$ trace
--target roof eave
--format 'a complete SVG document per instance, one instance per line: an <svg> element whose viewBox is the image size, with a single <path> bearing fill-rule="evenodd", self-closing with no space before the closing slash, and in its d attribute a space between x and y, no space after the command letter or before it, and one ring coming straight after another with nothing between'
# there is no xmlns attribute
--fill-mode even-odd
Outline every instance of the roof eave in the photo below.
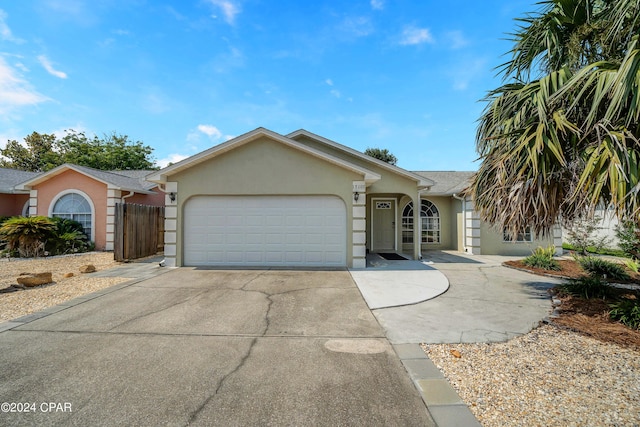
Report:
<svg viewBox="0 0 640 427"><path fill-rule="evenodd" d="M146 181L162 184L167 182L167 178L171 175L218 156L237 147L248 143L263 136L269 137L284 144L343 168L362 175L365 182L369 185L381 179L380 175L365 168L355 165L344 160L329 155L323 152L306 146L290 138L264 128L258 128L245 134L211 148L159 171L153 173L145 177Z"/></svg>
<svg viewBox="0 0 640 427"><path fill-rule="evenodd" d="M300 129L285 135L288 138L293 138L300 135L303 135L331 146L337 149L377 165L381 167L413 180L417 183L418 187L428 187L432 186L436 183L429 179L416 174L412 172L367 155L351 148L303 129Z"/></svg>

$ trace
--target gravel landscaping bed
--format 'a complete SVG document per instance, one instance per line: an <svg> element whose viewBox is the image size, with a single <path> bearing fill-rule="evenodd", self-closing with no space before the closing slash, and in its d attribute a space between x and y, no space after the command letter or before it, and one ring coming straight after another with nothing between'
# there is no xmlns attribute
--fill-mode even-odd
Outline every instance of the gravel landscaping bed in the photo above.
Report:
<svg viewBox="0 0 640 427"><path fill-rule="evenodd" d="M0 294L0 322L17 318L61 303L79 296L89 293L129 280L128 278L113 277L105 278L92 277L91 273L81 274L78 269L84 265L93 264L98 272L121 264L113 260L113 253L105 252L94 252L82 254L30 259L0 259L0 289L16 284L16 278L22 273L31 273L52 272L54 282L51 284L14 292ZM73 273L73 277L66 278L62 277L67 273Z"/></svg>
<svg viewBox="0 0 640 427"><path fill-rule="evenodd" d="M640 352L611 343L602 342L553 325L544 325L529 333L505 343L475 344L451 344L423 345L424 350L457 391L483 426L640 426ZM451 354L454 349L461 354L460 359Z"/></svg>

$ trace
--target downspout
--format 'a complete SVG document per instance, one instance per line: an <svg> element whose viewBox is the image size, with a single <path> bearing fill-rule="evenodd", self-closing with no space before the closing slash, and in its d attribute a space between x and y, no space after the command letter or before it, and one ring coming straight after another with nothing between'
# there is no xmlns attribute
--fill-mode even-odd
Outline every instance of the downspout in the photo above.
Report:
<svg viewBox="0 0 640 427"><path fill-rule="evenodd" d="M463 250L466 254L467 251L466 240L467 240L466 231L466 200L465 196L461 197L456 194L452 194L452 196L456 199L461 201L462 203L462 208L463 222L462 226L463 234Z"/></svg>
<svg viewBox="0 0 640 427"><path fill-rule="evenodd" d="M130 191L128 195L121 197L121 202L124 203L125 203L125 199L130 197L134 195L135 193L134 191Z"/></svg>

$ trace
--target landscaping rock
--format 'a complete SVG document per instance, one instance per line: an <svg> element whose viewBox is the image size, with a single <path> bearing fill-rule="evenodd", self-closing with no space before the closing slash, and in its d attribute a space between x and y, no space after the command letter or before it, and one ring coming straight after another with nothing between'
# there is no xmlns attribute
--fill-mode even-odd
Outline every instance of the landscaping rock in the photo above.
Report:
<svg viewBox="0 0 640 427"><path fill-rule="evenodd" d="M96 267L94 265L90 264L82 266L81 266L79 270L82 273L91 273L96 271Z"/></svg>
<svg viewBox="0 0 640 427"><path fill-rule="evenodd" d="M20 275L17 279L17 283L24 286L28 287L32 287L39 286L53 282L52 276L52 272L46 272L42 273L28 273Z"/></svg>
<svg viewBox="0 0 640 427"><path fill-rule="evenodd" d="M63 277L66 278L70 278L74 276L74 273L70 272L69 273L65 273Z"/></svg>

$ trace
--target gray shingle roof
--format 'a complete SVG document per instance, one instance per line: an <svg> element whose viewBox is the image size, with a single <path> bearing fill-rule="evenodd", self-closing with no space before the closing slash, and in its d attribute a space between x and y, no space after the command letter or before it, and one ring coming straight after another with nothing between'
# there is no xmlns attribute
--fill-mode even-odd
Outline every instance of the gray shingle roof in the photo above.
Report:
<svg viewBox="0 0 640 427"><path fill-rule="evenodd" d="M0 168L0 193L15 193L14 186L20 183L30 179L38 175L38 173L34 172L29 172L20 170L4 168ZM21 193L24 193L24 191L17 191Z"/></svg>
<svg viewBox="0 0 640 427"><path fill-rule="evenodd" d="M427 194L450 195L460 193L463 189L469 185L471 179L475 172L471 171L416 171L414 173L429 179L433 180L436 184L430 188Z"/></svg>
<svg viewBox="0 0 640 427"><path fill-rule="evenodd" d="M74 165L70 165L76 169L105 182L112 184L123 189L137 191L148 191L157 185L157 184L144 180L143 177L154 171L141 171L137 170L121 171L105 171L94 169L89 167Z"/></svg>
<svg viewBox="0 0 640 427"><path fill-rule="evenodd" d="M83 166L68 164L67 166L72 168L94 178L124 190L140 192L149 192L156 184L145 180L144 177L154 171L142 170L112 171L105 171ZM15 186L40 176L45 175L50 172L39 173L23 171L12 169L0 168L0 193L23 193L26 191L15 190Z"/></svg>

